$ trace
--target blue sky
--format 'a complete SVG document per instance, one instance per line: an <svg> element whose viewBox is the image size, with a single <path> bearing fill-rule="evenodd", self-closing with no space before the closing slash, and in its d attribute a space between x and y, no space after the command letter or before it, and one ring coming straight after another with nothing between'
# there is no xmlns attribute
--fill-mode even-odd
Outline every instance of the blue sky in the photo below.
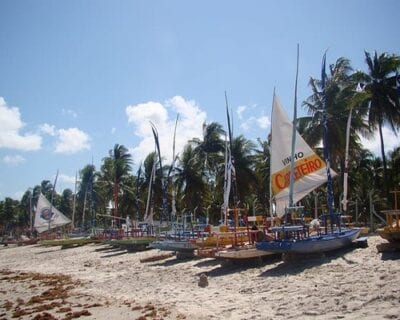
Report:
<svg viewBox="0 0 400 320"><path fill-rule="evenodd" d="M92 161L98 170L102 160L117 142L131 151L136 166L154 148L149 120L155 123L159 131L163 156L169 160L172 155L172 132L176 114L181 114L177 132L177 149L181 148L188 139L202 136L202 122L216 121L226 126L224 91L226 91L233 116L235 135L242 134L248 139L266 138L270 129L270 117L273 87L290 115L292 109L296 62L296 44L300 43L299 102L311 95L308 83L310 76L319 78L322 54L328 48L327 63L333 63L341 56L350 59L354 69L365 70L364 50L400 54L398 19L400 0L272 1L93 1L2 0L0 5L0 199L7 197L19 199L26 190L46 179L52 181L59 169L58 189L73 188L74 174ZM398 143L398 138L388 134L385 139L389 148ZM365 145L377 151L377 144L372 140ZM299 114L305 111L299 106Z"/></svg>

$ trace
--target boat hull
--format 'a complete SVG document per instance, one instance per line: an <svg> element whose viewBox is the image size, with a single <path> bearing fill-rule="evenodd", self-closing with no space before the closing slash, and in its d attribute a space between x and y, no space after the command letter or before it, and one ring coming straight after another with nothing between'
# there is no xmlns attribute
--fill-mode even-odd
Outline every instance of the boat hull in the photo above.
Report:
<svg viewBox="0 0 400 320"><path fill-rule="evenodd" d="M275 240L258 242L255 247L259 250L262 250L270 252L281 253L290 253L309 254L326 252L346 247L350 245L359 235L361 231L358 227L352 229L344 230L340 232L336 232L324 235L317 236L313 236L300 240L289 239L287 240Z"/></svg>
<svg viewBox="0 0 400 320"><path fill-rule="evenodd" d="M194 243L190 241L182 240L164 240L160 241L155 241L148 246L151 248L158 249L164 251L186 252L193 252L196 248L197 250L197 245Z"/></svg>
<svg viewBox="0 0 400 320"><path fill-rule="evenodd" d="M148 249L149 244L151 244L155 239L156 238L148 237L140 237L136 238L132 238L116 240L103 241L104 244L107 244L114 247L118 247L122 249L126 249L129 252L143 251Z"/></svg>
<svg viewBox="0 0 400 320"><path fill-rule="evenodd" d="M384 239L388 240L390 242L400 242L400 230L394 230L387 228L377 229L378 234Z"/></svg>
<svg viewBox="0 0 400 320"><path fill-rule="evenodd" d="M274 253L262 250L259 250L254 247L243 247L245 248L233 249L223 250L216 253L215 254L214 258L218 259L227 260L244 261L258 258L262 258L267 256L274 255Z"/></svg>

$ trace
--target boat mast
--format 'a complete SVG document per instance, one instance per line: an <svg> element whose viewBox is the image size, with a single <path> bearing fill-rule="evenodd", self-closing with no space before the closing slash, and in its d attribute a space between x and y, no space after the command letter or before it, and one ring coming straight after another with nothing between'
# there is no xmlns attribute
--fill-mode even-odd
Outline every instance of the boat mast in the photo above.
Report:
<svg viewBox="0 0 400 320"><path fill-rule="evenodd" d="M291 212L293 207L294 207L293 192L294 184L295 180L294 173L295 155L296 141L297 119L297 88L298 80L299 58L299 44L297 44L297 53L296 76L295 80L294 103L293 118L292 137L291 156L290 169L290 173L289 196L289 213ZM285 218L285 223L287 223L287 217L288 215L286 213Z"/></svg>
<svg viewBox="0 0 400 320"><path fill-rule="evenodd" d="M48 225L48 231L50 231L51 227L51 221L53 206L54 194L57 181L58 177L59 170L57 168L57 171L54 183L52 190L51 196L50 209L50 215Z"/></svg>
<svg viewBox="0 0 400 320"><path fill-rule="evenodd" d="M271 222L272 224L274 216L273 207L273 198L274 198L272 194L272 150L271 146L272 142L272 126L271 124L270 134L268 138L268 143L270 162L269 171L270 175L269 192L270 199L269 197L270 203L270 212ZM273 100L271 114L271 120L272 118L275 102L276 97L275 94L275 88L274 86L273 95Z"/></svg>
<svg viewBox="0 0 400 320"><path fill-rule="evenodd" d="M72 224L72 229L74 229L75 221L76 204L76 197L77 181L77 173L76 171L75 180L74 189L73 204L72 221L71 226Z"/></svg>
<svg viewBox="0 0 400 320"><path fill-rule="evenodd" d="M342 202L344 214L346 214L347 210L347 206L348 202L347 198L348 194L348 172L349 152L349 145L350 135L351 121L353 108L351 107L349 112L346 129L346 139L345 154L344 169L343 190L343 198Z"/></svg>
<svg viewBox="0 0 400 320"><path fill-rule="evenodd" d="M172 199L171 204L172 209L171 214L171 221L176 219L176 202L175 197L176 199L175 180L175 163L177 156L175 152L176 131L179 118L179 114L178 112L176 119L174 131L173 140L173 147L172 162L171 167L172 165L172 174L171 195Z"/></svg>
<svg viewBox="0 0 400 320"><path fill-rule="evenodd" d="M328 212L331 218L331 225L332 223L334 205L333 192L331 170L330 171L331 166L330 157L328 146L328 121L327 117L326 94L326 74L325 70L326 64L326 51L323 56L322 64L321 81L321 98L323 113L323 139L324 157L326 162L327 178L327 198Z"/></svg>
<svg viewBox="0 0 400 320"><path fill-rule="evenodd" d="M150 122L157 150L158 158L160 169L160 176L162 192L162 213L160 218L160 222L162 222L164 217L165 220L168 220L167 208L166 187L164 180L163 170L161 152L160 153L159 137L158 132L155 126L152 122Z"/></svg>
<svg viewBox="0 0 400 320"><path fill-rule="evenodd" d="M229 141L228 164L230 164L230 168L232 176L232 180L233 196L234 207L236 207L239 203L237 187L236 174L234 158L232 154L233 150L233 135L231 126L231 122L229 114L227 94L225 90L225 97L226 107L227 117L228 129Z"/></svg>

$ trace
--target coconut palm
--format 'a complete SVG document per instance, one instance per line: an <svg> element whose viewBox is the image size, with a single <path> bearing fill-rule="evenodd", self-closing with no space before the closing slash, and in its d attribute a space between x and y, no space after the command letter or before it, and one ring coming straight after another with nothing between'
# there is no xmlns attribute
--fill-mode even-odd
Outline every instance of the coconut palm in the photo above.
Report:
<svg viewBox="0 0 400 320"><path fill-rule="evenodd" d="M203 198L207 196L207 189L206 180L203 171L203 163L197 155L191 144L190 143L185 146L183 153L179 157L179 162L175 172L175 181L178 192L178 199L180 199L180 204L181 208L186 208L193 211L197 207L201 207L202 205Z"/></svg>
<svg viewBox="0 0 400 320"><path fill-rule="evenodd" d="M380 140L383 165L384 190L386 195L388 191L388 184L387 165L383 135L383 127L387 126L395 133L400 127L400 101L396 89L395 76L396 72L400 67L400 56L392 55L385 53L379 54L375 51L373 57L369 52L365 52L365 61L368 67L368 72L364 74L365 90L369 93L368 100L369 106L368 121L371 129L378 128Z"/></svg>
<svg viewBox="0 0 400 320"><path fill-rule="evenodd" d="M327 138L327 145L331 158L331 166L336 171L341 170L343 175L345 158L346 142L346 128L349 115L350 109L356 109L352 116L352 124L350 134L350 150L354 154L361 149L359 137L360 133L366 135L367 127L362 118L364 112L365 114L366 109L361 108L362 104L359 100L359 95L356 91L357 82L352 71L349 60L344 58L339 58L329 69L329 73L326 80L325 93L325 105L322 104L321 82L313 78L310 79L310 83L313 93L303 104L311 116L301 119L298 123L299 128L308 144L315 148L320 144L323 134L323 115L325 107L327 115L329 136ZM340 188L338 182L336 179L336 188Z"/></svg>
<svg viewBox="0 0 400 320"><path fill-rule="evenodd" d="M195 138L190 141L194 147L194 152L199 161L203 164L203 170L206 174L214 179L219 166L223 160L223 155L225 148L224 142L221 138L226 134L221 124L213 122L209 124L203 124L203 140Z"/></svg>
<svg viewBox="0 0 400 320"><path fill-rule="evenodd" d="M257 200L262 207L264 212L268 212L270 205L270 184L270 150L268 141L261 141L260 139L257 140L261 148L255 150L255 154L253 155L254 167L254 172L256 179L256 187L254 191L257 196Z"/></svg>
<svg viewBox="0 0 400 320"><path fill-rule="evenodd" d="M81 221L82 228L86 227L88 219L93 211L93 205L95 168L92 164L87 164L80 172L80 181L79 188L77 194L77 204L76 217L74 217L74 221Z"/></svg>
<svg viewBox="0 0 400 320"><path fill-rule="evenodd" d="M330 65L330 72L327 77L325 95L325 107L322 103L321 94L321 84L320 80L311 78L309 83L313 93L303 104L311 118L308 118L308 125L304 124L305 119L299 122L304 132L304 137L307 142L314 147L320 144L323 134L323 117L324 107L326 109L328 120L328 130L329 134L328 141L328 146L331 157L332 167L336 169L340 166L341 160L344 160L345 140L345 131L348 113L348 104L351 98L354 94L355 85L351 77L351 73L352 69L349 60L343 58L339 58L334 65ZM355 132L353 132L352 141L356 140Z"/></svg>
<svg viewBox="0 0 400 320"><path fill-rule="evenodd" d="M101 181L107 185L107 186L112 188L112 192L113 194L112 198L114 201L114 216L118 218L118 204L120 195L120 191L124 189L124 185L121 183L125 180L123 179L130 174L132 161L131 156L128 152L128 149L122 145L115 144L114 148L109 151L109 156L103 159L103 163L101 167Z"/></svg>
<svg viewBox="0 0 400 320"><path fill-rule="evenodd" d="M239 136L234 138L233 137L231 154L234 161L235 172L236 180L236 186L235 184L237 194L236 195L237 201L243 201L254 192L257 180L254 170L255 165L253 156L255 149L255 145L252 141L248 140L242 135Z"/></svg>

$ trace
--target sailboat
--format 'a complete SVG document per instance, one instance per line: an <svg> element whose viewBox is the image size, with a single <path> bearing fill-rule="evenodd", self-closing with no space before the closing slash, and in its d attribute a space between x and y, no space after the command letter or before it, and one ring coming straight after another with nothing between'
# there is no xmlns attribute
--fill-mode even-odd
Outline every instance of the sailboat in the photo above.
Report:
<svg viewBox="0 0 400 320"><path fill-rule="evenodd" d="M273 239L260 241L255 245L258 250L280 253L295 253L302 254L321 253L341 248L350 245L360 234L360 228L348 229L341 225L341 213L333 213L333 201L331 179L335 173L330 169L329 156L325 153L326 162L315 153L296 130L295 120L296 116L296 102L293 123L288 118L278 98L274 94L272 115L271 144L271 187L276 206L276 213L278 217L284 218L285 223L280 226L275 226L271 228ZM328 182L328 214L320 216L322 223L322 228L317 228L316 233L310 232L310 225L305 224L301 206L295 208L294 204L325 182ZM326 138L326 121L324 127L324 138ZM294 223L296 215L299 223ZM287 223L290 216L292 223ZM322 69L325 70L325 62Z"/></svg>
<svg viewBox="0 0 400 320"><path fill-rule="evenodd" d="M34 227L38 233L42 233L49 230L66 225L71 223L71 220L68 218L57 209L47 200L45 196L41 193L39 196L35 214Z"/></svg>

